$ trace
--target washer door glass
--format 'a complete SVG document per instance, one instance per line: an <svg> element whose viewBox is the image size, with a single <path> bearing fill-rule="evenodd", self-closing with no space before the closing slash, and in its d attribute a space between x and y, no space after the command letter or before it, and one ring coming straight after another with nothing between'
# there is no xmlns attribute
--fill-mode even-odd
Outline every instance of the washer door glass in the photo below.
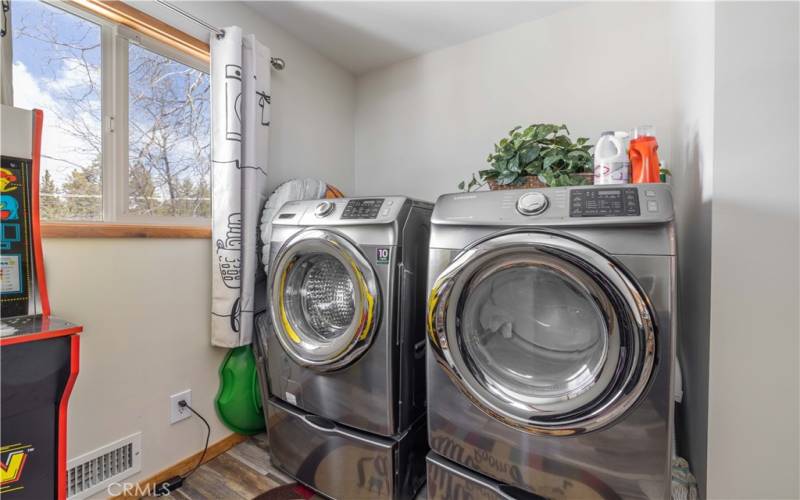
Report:
<svg viewBox="0 0 800 500"><path fill-rule="evenodd" d="M608 333L603 311L585 287L568 276L543 265L529 265L501 270L489 276L471 289L464 303L461 315L461 330L466 354L481 373L495 385L513 393L536 398L571 399L584 392L593 385L605 362L608 348Z"/></svg>
<svg viewBox="0 0 800 500"><path fill-rule="evenodd" d="M311 229L300 232L286 242L276 256L270 270L269 285L273 323L278 338L287 353L300 364L328 369L336 369L353 361L369 346L378 319L379 301L378 283L372 268L355 246L342 236L330 231Z"/></svg>
<svg viewBox="0 0 800 500"><path fill-rule="evenodd" d="M291 322L296 326L295 331L306 338L308 342L319 344L329 343L345 333L355 316L355 289L353 281L343 264L337 259L327 254L312 254L298 259L289 271L285 283L284 300L285 308Z"/></svg>

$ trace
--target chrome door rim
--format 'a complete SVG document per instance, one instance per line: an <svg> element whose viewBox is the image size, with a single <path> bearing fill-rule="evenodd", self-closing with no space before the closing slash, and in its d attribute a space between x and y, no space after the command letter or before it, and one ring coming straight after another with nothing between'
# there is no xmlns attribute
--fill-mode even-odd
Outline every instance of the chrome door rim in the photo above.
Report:
<svg viewBox="0 0 800 500"><path fill-rule="evenodd" d="M343 236L330 230L308 228L297 233L286 241L278 252L270 269L267 288L269 297L272 322L276 335L284 350L296 363L323 371L336 370L348 365L360 357L370 346L380 318L380 293L377 278L370 264L356 246ZM354 285L354 299L355 313L351 322L343 333L339 335L323 350L306 340L307 336L290 321L285 306L284 290L287 276L299 259L315 254L323 254L335 258L343 265ZM320 359L312 359L302 353L318 350L322 353Z"/></svg>
<svg viewBox="0 0 800 500"><path fill-rule="evenodd" d="M511 426L533 434L550 435L568 435L592 431L610 425L636 404L648 386L655 366L656 336L652 308L646 296L622 265L599 249L564 234L547 231L510 231L478 242L461 252L436 280L431 290L428 303L427 328L434 355L447 374L468 398L486 414ZM597 387L578 395L583 403L579 408L572 404L545 404L541 401L517 399L511 400L497 387L486 383L462 352L457 316L474 276L484 270L481 266L512 254L530 255L537 264L544 259L559 260L579 269L593 280L595 286L603 290L606 301L615 304L613 313L607 318L609 339L625 344L626 348L606 357L603 369L598 376Z"/></svg>

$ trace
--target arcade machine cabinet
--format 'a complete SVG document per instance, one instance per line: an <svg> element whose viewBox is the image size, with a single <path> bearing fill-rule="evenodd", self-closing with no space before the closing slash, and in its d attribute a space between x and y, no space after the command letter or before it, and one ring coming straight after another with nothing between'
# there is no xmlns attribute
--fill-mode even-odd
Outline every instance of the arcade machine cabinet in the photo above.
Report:
<svg viewBox="0 0 800 500"><path fill-rule="evenodd" d="M0 429L0 495L5 500L66 499L66 428L68 399L78 373L79 359L79 337L82 327L51 316L44 271L39 220L39 182L40 154L43 112L3 106L0 112L0 253L0 397L2 401Z"/></svg>

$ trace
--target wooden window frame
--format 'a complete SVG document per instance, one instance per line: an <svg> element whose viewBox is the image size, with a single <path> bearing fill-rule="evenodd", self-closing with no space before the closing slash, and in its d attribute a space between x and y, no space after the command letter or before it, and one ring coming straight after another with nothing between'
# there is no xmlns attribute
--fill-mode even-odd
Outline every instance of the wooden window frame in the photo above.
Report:
<svg viewBox="0 0 800 500"><path fill-rule="evenodd" d="M208 64L210 59L210 49L208 44L171 26L156 18L118 0L62 0L64 5L83 12L112 24L122 26L179 52ZM180 225L179 220L170 223L169 217L164 217L160 222L145 222L133 221L126 223L104 221L100 222L42 221L41 225L43 238L194 238L209 239L211 235L210 223L201 223L189 225ZM104 168L103 188L104 204L115 202L114 197L115 183L122 174L117 158L106 157L104 152L104 162L109 162L114 166L110 169ZM103 211L104 219L108 215L105 207ZM110 176L104 175L111 170L115 171Z"/></svg>
<svg viewBox="0 0 800 500"><path fill-rule="evenodd" d="M209 63L210 59L210 49L208 44L181 31L163 22L158 19L130 6L119 0L65 0L69 3L109 21L126 27L148 37L152 38L173 48Z"/></svg>
<svg viewBox="0 0 800 500"><path fill-rule="evenodd" d="M209 239L211 235L211 228L204 226L182 226L125 224L79 222L75 223L67 222L42 222L41 227L43 238L162 238L185 239Z"/></svg>

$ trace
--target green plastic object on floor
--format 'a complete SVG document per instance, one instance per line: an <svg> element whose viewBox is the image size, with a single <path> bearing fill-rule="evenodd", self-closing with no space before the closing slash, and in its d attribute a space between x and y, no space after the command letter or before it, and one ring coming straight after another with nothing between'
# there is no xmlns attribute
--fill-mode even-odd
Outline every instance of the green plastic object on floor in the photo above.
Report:
<svg viewBox="0 0 800 500"><path fill-rule="evenodd" d="M257 370L254 357L250 346L243 346L229 350L219 369L220 381L220 387L215 400L218 415L224 424L230 429L240 434L252 435L265 431L265 423L258 378Z"/></svg>

